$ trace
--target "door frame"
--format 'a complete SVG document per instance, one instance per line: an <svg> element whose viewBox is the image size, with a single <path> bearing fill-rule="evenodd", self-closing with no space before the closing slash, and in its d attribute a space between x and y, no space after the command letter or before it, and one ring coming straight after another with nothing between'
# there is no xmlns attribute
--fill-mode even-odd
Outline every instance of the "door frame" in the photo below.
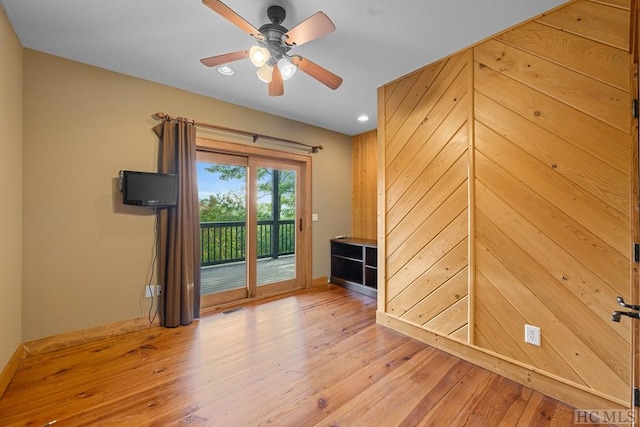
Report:
<svg viewBox="0 0 640 427"><path fill-rule="evenodd" d="M631 271L630 283L631 287L631 304L640 305L640 280L639 263L634 259L635 253L635 244L640 243L640 194L639 171L640 167L639 150L640 137L637 118L631 118L632 128L630 145L631 153L630 157L631 161L630 175L631 183L631 241L633 242L630 257L632 266ZM634 415L634 426L640 425L640 407L635 405L635 397L636 389L640 387L640 321L630 318L626 320L631 322L631 365L632 378L630 402ZM638 91L638 63L635 63L633 68L636 70L634 78L632 78L632 90L636 97L640 98L640 94Z"/></svg>
<svg viewBox="0 0 640 427"><path fill-rule="evenodd" d="M207 138L196 137L196 147L198 151L210 152L258 159L267 161L295 163L299 169L299 175L300 188L296 188L296 193L298 236L296 240L296 270L298 279L295 284L289 283L281 287L277 287L270 292L259 292L255 295L246 295L237 294L238 298L231 301L226 298L219 298L216 294L201 296L201 306L202 310L228 305L234 305L244 301L248 301L298 289L305 289L312 286L312 244L311 211L311 184L312 168L311 156L264 148L250 145L226 142ZM249 242L248 253L254 245Z"/></svg>
<svg viewBox="0 0 640 427"><path fill-rule="evenodd" d="M633 108L630 108L631 117L630 142L630 174L631 236L633 247L640 242L640 159L639 155L640 149L640 129L637 114L632 114ZM639 71L640 43L640 32L638 27L640 22L640 2L632 0L630 31L630 56L631 60L630 97L637 110L638 106L638 99L640 99ZM631 364L632 379L630 398L631 408L634 414L633 426L640 425L640 408L635 405L635 390L640 387L640 321L629 318L631 322ZM632 266L630 279L632 304L640 305L640 280L639 263L634 258L635 247L630 255Z"/></svg>

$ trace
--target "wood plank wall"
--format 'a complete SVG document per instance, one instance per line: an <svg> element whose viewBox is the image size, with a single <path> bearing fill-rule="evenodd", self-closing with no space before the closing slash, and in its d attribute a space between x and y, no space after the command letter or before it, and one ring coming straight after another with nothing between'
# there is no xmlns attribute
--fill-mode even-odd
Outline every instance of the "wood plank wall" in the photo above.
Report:
<svg viewBox="0 0 640 427"><path fill-rule="evenodd" d="M468 334L468 137L469 84L471 64L469 55L461 54L438 63L389 86L386 91L388 105L385 128L386 262L386 311L391 314L444 334L467 340Z"/></svg>
<svg viewBox="0 0 640 427"><path fill-rule="evenodd" d="M629 405L631 377L630 321L611 322L617 294L631 298L631 182L632 170L630 94L630 0L590 1L575 1L390 84L380 89L380 157L385 169L381 175L382 193L383 266L379 283L385 283L380 306L384 315L456 340L496 357L560 380L565 385L603 397L616 404ZM524 324L541 327L542 347L524 343ZM553 390L539 390L560 397L572 394Z"/></svg>
<svg viewBox="0 0 640 427"><path fill-rule="evenodd" d="M352 232L350 236L368 239L377 239L377 211L376 207L377 201L377 131L373 130L352 137Z"/></svg>

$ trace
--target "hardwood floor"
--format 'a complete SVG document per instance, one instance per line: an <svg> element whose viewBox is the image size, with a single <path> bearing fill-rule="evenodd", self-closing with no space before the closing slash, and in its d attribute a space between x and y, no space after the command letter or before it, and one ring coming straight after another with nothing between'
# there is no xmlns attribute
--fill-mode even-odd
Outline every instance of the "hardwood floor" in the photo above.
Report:
<svg viewBox="0 0 640 427"><path fill-rule="evenodd" d="M45 425L56 420L56 426L83 425L161 426L179 424L225 426L275 425L280 426L356 426L475 425L480 426L573 425L573 408L374 323L376 300L335 286L328 286L246 305L227 312L210 313L188 326L171 329L152 329L70 349L28 358L23 362L0 402L0 425Z"/></svg>

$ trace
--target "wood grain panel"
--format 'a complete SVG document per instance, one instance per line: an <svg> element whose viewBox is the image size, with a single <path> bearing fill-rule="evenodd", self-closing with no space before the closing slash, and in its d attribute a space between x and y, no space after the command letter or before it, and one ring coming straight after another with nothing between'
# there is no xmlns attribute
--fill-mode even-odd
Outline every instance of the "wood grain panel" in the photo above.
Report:
<svg viewBox="0 0 640 427"><path fill-rule="evenodd" d="M484 336L483 331L476 327L474 332L475 340L475 344L477 348L482 349L489 352L490 354L494 354L500 357L508 357L503 354L497 349L492 340ZM477 313L474 312L474 316L478 317Z"/></svg>
<svg viewBox="0 0 640 427"><path fill-rule="evenodd" d="M405 192L417 181L422 181L426 170L430 170L431 164L445 146L459 145L462 151L467 145L468 141L467 131L463 128L467 120L467 102L458 102L444 120L437 124L437 129L433 130L433 133L424 139L422 144L418 143L421 138L416 140L415 146L419 147L417 152L412 150L405 150L395 159L396 170L391 166L387 172L387 176L391 175L389 179L390 184L387 190L387 205L392 208L397 201L403 197ZM406 155L405 151L411 151L411 155Z"/></svg>
<svg viewBox="0 0 640 427"><path fill-rule="evenodd" d="M462 342L467 343L469 339L469 324L467 324L462 327L450 334L449 333L449 338L452 338Z"/></svg>
<svg viewBox="0 0 640 427"><path fill-rule="evenodd" d="M555 280L545 269L529 256L526 248L536 243L533 239L522 247L503 233L489 220L479 213L477 217L478 223L477 231L478 240L497 258L504 264L508 264L510 271L545 307L562 321L564 325L620 378L628 382L630 378L629 359L628 353L621 353L617 349L627 347L629 342L615 333L615 325L611 321L610 312L600 316L591 311L585 304L559 281ZM578 371L586 368L582 365L577 365L573 367ZM478 268L483 269L479 263Z"/></svg>
<svg viewBox="0 0 640 427"><path fill-rule="evenodd" d="M616 251L597 238L592 232L579 224L556 207L531 191L523 184L498 167L479 152L476 155L476 166L478 181L484 184L544 233L551 236L577 258L581 259L593 271L606 282L611 285L619 283L628 283L629 265L629 259Z"/></svg>
<svg viewBox="0 0 640 427"><path fill-rule="evenodd" d="M499 35L496 39L506 44L535 55L543 57L548 60L582 74L616 87L625 91L629 92L629 81L627 73L628 65L628 52L622 49L616 48L566 32L560 32L556 29L537 22L531 22Z"/></svg>
<svg viewBox="0 0 640 427"><path fill-rule="evenodd" d="M476 148L488 157L493 159L498 165L519 179L534 191L553 204L586 228L590 230L600 239L622 254L626 254L629 248L628 221L621 212L615 210L598 198L596 194L572 182L554 168L534 158L527 153L479 122L476 126Z"/></svg>
<svg viewBox="0 0 640 427"><path fill-rule="evenodd" d="M543 334L544 345L552 347L568 363L578 372L580 376L590 387L623 400L628 394L628 383L615 374L590 348L571 332L563 323L563 319L554 315L538 297L525 286L511 286L518 282L517 278L502 264L494 257L488 255L489 250L477 241L477 267L501 292L529 323L540 327Z"/></svg>
<svg viewBox="0 0 640 427"><path fill-rule="evenodd" d="M476 91L488 96L496 102L534 123L539 127L548 131L619 170L628 174L629 169L628 154L628 130L621 131L571 107L556 101L552 98L533 89L490 68L476 62L474 71L475 87Z"/></svg>
<svg viewBox="0 0 640 427"><path fill-rule="evenodd" d="M596 41L604 44L613 46L628 51L630 26L629 14L627 10L587 1L578 1L538 18L538 21L554 27L562 31L573 33Z"/></svg>
<svg viewBox="0 0 640 427"><path fill-rule="evenodd" d="M437 191L440 183L447 187L448 183L442 179L444 175L450 174L456 176L459 171L463 170L465 175L467 174L468 160L466 155L467 147L461 142L466 141L466 129L462 129L460 135L464 135L464 139L459 138L455 138L456 144L453 144L440 152L431 164L431 167L427 169L412 183L411 187L407 190L393 207L388 207L387 218L387 233L392 232L397 225L413 210L415 210L421 203L428 192L433 191Z"/></svg>
<svg viewBox="0 0 640 427"><path fill-rule="evenodd" d="M415 305L400 316L409 321L419 324L425 324L424 319L431 319L443 312L447 310L453 305L468 295L467 279L468 271L466 266L447 281L442 281L443 284L426 296ZM466 324L466 315L465 320L462 324ZM465 246L461 245L462 249Z"/></svg>
<svg viewBox="0 0 640 427"><path fill-rule="evenodd" d="M395 95L397 96L396 100L396 104L399 104L401 102L404 95L401 95L402 90L403 91L406 91L406 89L403 90L402 87L407 88L411 86L411 77L416 77L418 73L412 73L411 75L407 75L404 79L398 80L385 86L384 99L382 100L385 104L389 104L394 96ZM384 122L386 127L387 122L388 118Z"/></svg>
<svg viewBox="0 0 640 427"><path fill-rule="evenodd" d="M467 241L463 240L444 256L426 269L414 282L409 284L399 283L395 289L390 289L389 296L393 295L388 304L387 310L394 315L401 317L407 312L412 309L444 284L452 280L453 276L461 279L460 273L468 266L466 248ZM459 298L455 295L461 295L457 292L450 292L456 302ZM415 309L412 318L416 316L420 317L420 314ZM457 287L457 283L448 286ZM430 317L422 316L424 320Z"/></svg>
<svg viewBox="0 0 640 427"><path fill-rule="evenodd" d="M482 273L477 272L476 295L478 307L476 311L476 327L485 341L477 344L487 348L492 348L499 353L526 364L566 378L578 384L586 386L586 384L568 363L551 347L545 348L534 346L523 342L523 325L528 321L494 286ZM491 347L486 346L487 342Z"/></svg>
<svg viewBox="0 0 640 427"><path fill-rule="evenodd" d="M478 188L478 216L485 215L498 223L501 230L516 242L536 242L527 246L527 252L533 259L555 278L556 282L561 283L568 289L597 316L603 318L608 318L612 309L612 301L615 301L616 295L629 295L629 288L625 284L617 283L611 286L605 282L584 265L579 258L574 257L550 237L544 234L537 228L516 212L506 203L485 187L479 183ZM628 341L630 337L630 325L617 325L609 324L618 335Z"/></svg>
<svg viewBox="0 0 640 427"><path fill-rule="evenodd" d="M435 154L449 141L441 133L452 135L466 122L466 108L468 104L465 95L468 83L465 75L461 73L452 83L446 91L435 104L434 107L410 136L403 150L388 165L386 172L389 192L402 194L402 183L406 189L408 178L397 185L401 187L400 191L396 191L391 188L401 176L406 178L411 173L411 169L407 169L413 160L420 160L419 168L424 169L433 158L433 156L428 156L424 158L418 158L418 153L426 146L434 146L431 153ZM450 115L451 119L444 123Z"/></svg>
<svg viewBox="0 0 640 427"><path fill-rule="evenodd" d="M386 125L385 128L390 137L394 136L406 119L408 114L415 106L419 102L425 87L430 86L441 71L441 67L445 65L445 61L442 61L439 67L432 67L414 73L396 82L395 86L389 95L385 105L387 106Z"/></svg>
<svg viewBox="0 0 640 427"><path fill-rule="evenodd" d="M387 296L386 273L386 249L387 221L386 217L387 213L385 197L386 176L385 174L386 156L385 147L387 138L386 125L382 126L381 123L386 123L386 115L385 102L387 89L386 86L380 86L377 91L377 121L378 125L377 134L377 154L378 158L377 177L377 270L377 290L378 294L377 303L377 310L383 313L386 309Z"/></svg>
<svg viewBox="0 0 640 427"><path fill-rule="evenodd" d="M363 180L363 193L367 196L362 199L362 219L363 229L362 234L364 238L377 239L377 178L378 156L377 131L373 130L367 134L366 155L363 159L366 165L365 176Z"/></svg>
<svg viewBox="0 0 640 427"><path fill-rule="evenodd" d="M386 166L388 166L405 147L413 134L420 126L428 121L428 117L440 99L462 72L467 64L464 56L458 55L447 60L431 86L426 88L422 87L415 88L418 92L414 95L410 95L410 98L414 97L419 98L419 102L409 111L404 108L402 116L406 116L405 120L401 123L399 130L392 136L387 132L385 144L385 150ZM451 98L450 102L457 102ZM387 114L395 113L387 111Z"/></svg>
<svg viewBox="0 0 640 427"><path fill-rule="evenodd" d="M588 114L623 131L628 131L630 124L628 110L628 94L624 91L578 73L544 59L511 47L494 39L477 46L474 51L476 61L519 81L572 107Z"/></svg>
<svg viewBox="0 0 640 427"><path fill-rule="evenodd" d="M376 206L377 200L377 132L376 130L354 136L352 140L352 229L351 236L369 239L377 239L377 210Z"/></svg>
<svg viewBox="0 0 640 427"><path fill-rule="evenodd" d="M415 280L425 271L438 260L446 254L465 238L467 234L467 210L465 210L442 230L438 235L436 239L432 239L428 244L415 253L412 257L406 264L394 266L394 270L388 265L388 280L389 298L393 297L393 289L407 286Z"/></svg>
<svg viewBox="0 0 640 427"><path fill-rule="evenodd" d="M424 223L426 218L432 214L435 209L443 203L461 186L467 187L467 159L462 155L446 173L441 178L442 185L435 186L403 217L399 215L399 224L385 237L389 256L396 251L414 232L419 227Z"/></svg>
<svg viewBox="0 0 640 427"><path fill-rule="evenodd" d="M468 296L465 296L424 324L424 326L428 329L440 332L446 335L450 335L451 334L468 323Z"/></svg>
<svg viewBox="0 0 640 427"><path fill-rule="evenodd" d="M628 175L610 167L599 159L592 156L572 145L567 144L556 136L540 128L503 108L491 102L488 98L478 96L476 102L477 108L476 118L481 122L494 131L544 164L555 172L561 175L591 194L610 210L613 217L622 219L629 208L628 194L629 190Z"/></svg>
<svg viewBox="0 0 640 427"><path fill-rule="evenodd" d="M513 328L518 325L512 320L521 317L499 293L496 299L486 297L487 293L484 289L488 280L478 272L476 274L476 299L475 303L476 307L475 313L476 345L514 360L519 360L528 365L533 366L534 362L522 348L518 344L522 334L521 328ZM496 319L502 317L509 319L509 322L501 322ZM518 337L515 339L510 335L515 332ZM517 329L517 331L512 331L512 329Z"/></svg>
<svg viewBox="0 0 640 427"><path fill-rule="evenodd" d="M403 80L396 80L395 82L389 83L388 84L384 86L384 91L383 98L380 99L380 102L383 102L384 104L388 103L390 99L393 95L399 86L402 81ZM383 122L386 124L386 120ZM384 126L380 126L381 128Z"/></svg>
<svg viewBox="0 0 640 427"><path fill-rule="evenodd" d="M415 210L417 220L423 214L423 222L418 224L403 224L395 229L390 235L388 240L398 244L388 246L389 254L387 258L387 262L391 271L398 271L394 266L402 266L417 252L425 246L441 232L449 223L451 219L456 217L467 208L467 186L465 182L452 192L448 185L438 187L446 189L440 193L446 193L451 195L441 204L437 205L433 202L423 210L419 209ZM430 201L430 194L424 198Z"/></svg>

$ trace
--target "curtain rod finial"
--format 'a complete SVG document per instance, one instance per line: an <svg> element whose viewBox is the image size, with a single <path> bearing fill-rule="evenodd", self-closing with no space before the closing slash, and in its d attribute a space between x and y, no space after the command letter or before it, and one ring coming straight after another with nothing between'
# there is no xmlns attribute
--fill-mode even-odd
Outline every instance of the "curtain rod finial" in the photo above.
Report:
<svg viewBox="0 0 640 427"><path fill-rule="evenodd" d="M168 116L164 113L159 112L154 114L153 113L152 117L158 120L162 120L166 118Z"/></svg>

